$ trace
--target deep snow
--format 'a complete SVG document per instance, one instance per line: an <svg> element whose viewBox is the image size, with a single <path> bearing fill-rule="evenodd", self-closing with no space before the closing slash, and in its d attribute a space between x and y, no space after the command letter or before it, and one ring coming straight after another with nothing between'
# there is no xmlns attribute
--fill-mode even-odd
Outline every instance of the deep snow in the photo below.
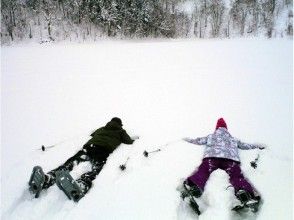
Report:
<svg viewBox="0 0 294 220"><path fill-rule="evenodd" d="M73 44L21 45L1 48L1 96L1 121L1 214L3 219L146 219L198 219L181 200L176 189L180 182L192 172L200 163L203 151L202 147L179 141L162 148L162 151L145 158L142 154L144 150L154 150L166 143L186 137L204 136L213 131L218 117L225 117L231 134L246 142L266 144L268 148L262 152L257 170L252 169L249 163L257 156L258 150L240 151L244 173L263 196L264 204L258 216L247 216L247 219L267 220L272 219L293 219L293 191L293 156L292 123L293 102L292 89L293 83L292 40L236 39L234 40L206 40L147 42L108 41L85 44ZM80 148L87 140L92 130L105 124L113 115L123 118L124 128L132 135L139 135L140 139L132 146L123 145L110 156L104 169L96 179L90 192L77 204L69 201L55 185L43 193L39 199L32 199L25 189L33 166L40 165L47 171L56 167ZM242 218L230 211L234 197L231 188L225 189L230 185L226 174L219 170L214 172L208 182L203 198L203 214L198 218L202 220L214 219L225 220ZM88 168L89 164L84 163L72 173L76 177ZM44 152L37 150L42 144L47 145L59 143L56 147ZM126 171L122 172L117 168L130 156Z"/></svg>

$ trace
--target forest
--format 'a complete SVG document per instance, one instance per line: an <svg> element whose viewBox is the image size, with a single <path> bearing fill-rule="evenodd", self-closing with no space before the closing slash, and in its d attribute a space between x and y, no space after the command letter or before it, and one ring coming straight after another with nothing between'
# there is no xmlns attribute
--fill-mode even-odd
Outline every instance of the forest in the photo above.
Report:
<svg viewBox="0 0 294 220"><path fill-rule="evenodd" d="M283 37L293 35L293 0L176 0L2 0L1 11L1 44L7 44L27 40L32 40L40 42L57 41L76 41L97 40L103 38L132 39L167 38L227 38L248 36Z"/></svg>

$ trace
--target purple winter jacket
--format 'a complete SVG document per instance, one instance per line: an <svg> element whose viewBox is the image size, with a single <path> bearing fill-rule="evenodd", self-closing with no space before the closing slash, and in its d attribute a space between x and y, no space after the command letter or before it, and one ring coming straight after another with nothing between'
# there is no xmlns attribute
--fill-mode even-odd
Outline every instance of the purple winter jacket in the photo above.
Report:
<svg viewBox="0 0 294 220"><path fill-rule="evenodd" d="M230 159L235 161L240 162L240 156L239 158L238 148L241 149L246 150L258 148L258 146L251 144L244 143L237 139L231 136L231 135L226 128L222 127L220 127L212 134L207 135L209 136L194 139L186 138L184 140L190 143L200 145L206 145L206 146L204 154L204 158L214 157L219 158L223 158Z"/></svg>

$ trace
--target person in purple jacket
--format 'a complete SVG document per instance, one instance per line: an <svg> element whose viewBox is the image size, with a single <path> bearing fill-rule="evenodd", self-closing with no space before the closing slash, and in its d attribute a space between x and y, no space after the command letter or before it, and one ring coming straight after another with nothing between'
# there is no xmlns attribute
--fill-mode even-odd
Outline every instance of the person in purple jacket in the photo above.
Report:
<svg viewBox="0 0 294 220"><path fill-rule="evenodd" d="M238 149L246 150L259 148L260 149L264 149L264 146L250 144L244 143L237 139L232 136L228 131L226 123L224 119L220 118L217 122L216 128L214 132L205 137L193 139L187 138L183 138L183 140L193 144L202 145L206 145L203 159L201 164L195 172L191 176L186 179L184 183L186 187L191 193L191 194L197 198L201 196L204 190L207 181L211 173L217 169L221 169L225 171L230 177L229 181L234 188L236 197L243 203L254 200L259 201L260 197L257 192L249 182L244 176L240 168L240 158L238 153Z"/></svg>

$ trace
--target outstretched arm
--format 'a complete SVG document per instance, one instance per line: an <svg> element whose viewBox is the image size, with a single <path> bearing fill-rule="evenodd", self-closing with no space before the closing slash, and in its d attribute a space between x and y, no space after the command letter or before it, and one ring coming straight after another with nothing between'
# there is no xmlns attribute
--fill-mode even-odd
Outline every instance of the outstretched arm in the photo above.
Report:
<svg viewBox="0 0 294 220"><path fill-rule="evenodd" d="M258 145L250 144L242 142L239 140L238 141L238 148L244 150L248 150L253 149L260 148Z"/></svg>
<svg viewBox="0 0 294 220"><path fill-rule="evenodd" d="M194 144L199 145L205 145L207 142L207 137L203 137L194 139L187 138L183 138L184 141Z"/></svg>
<svg viewBox="0 0 294 220"><path fill-rule="evenodd" d="M125 130L123 130L121 135L122 141L122 143L127 144L133 144L134 140L129 136ZM137 135L135 138L136 139L138 139Z"/></svg>

